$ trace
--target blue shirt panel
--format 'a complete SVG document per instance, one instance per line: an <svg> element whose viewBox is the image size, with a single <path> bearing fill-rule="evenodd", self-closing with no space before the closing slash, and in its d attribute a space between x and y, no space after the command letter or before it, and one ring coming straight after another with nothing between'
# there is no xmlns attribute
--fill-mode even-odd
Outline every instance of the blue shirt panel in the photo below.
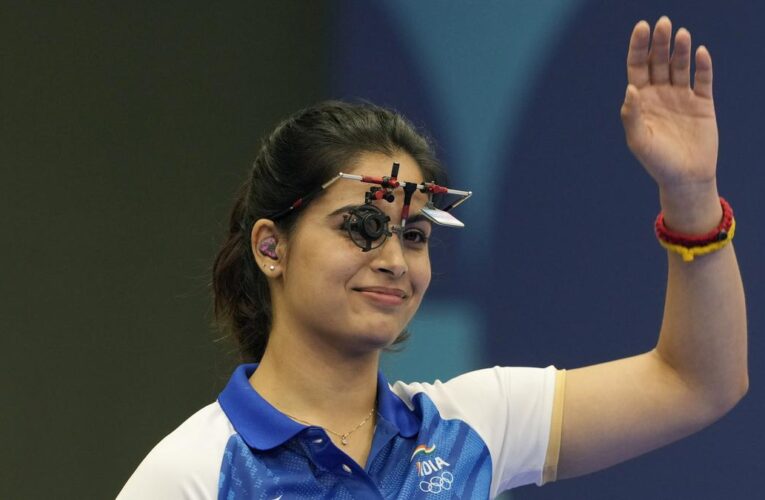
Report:
<svg viewBox="0 0 765 500"><path fill-rule="evenodd" d="M442 418L432 400L424 393L418 393L412 400L414 409L410 410L391 390L381 374L378 380L378 420L368 461L365 468L360 467L332 443L323 429L299 424L281 413L261 398L249 384L249 378L256 365L241 365L219 398L221 406L237 432L228 440L220 470L218 498L222 500L294 498L315 499L333 498L348 499L441 498L488 498L492 479L492 463L487 446L469 425L458 419L447 420Z"/></svg>

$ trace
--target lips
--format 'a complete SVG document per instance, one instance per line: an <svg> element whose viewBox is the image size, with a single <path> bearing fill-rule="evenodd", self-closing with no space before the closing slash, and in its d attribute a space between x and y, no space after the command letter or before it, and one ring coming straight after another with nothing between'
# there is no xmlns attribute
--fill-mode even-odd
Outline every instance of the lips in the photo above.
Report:
<svg viewBox="0 0 765 500"><path fill-rule="evenodd" d="M395 288L381 287L363 287L361 288L354 288L354 291L356 291L368 301L375 306L388 310L391 308L397 308L405 304L405 300L408 296L403 290Z"/></svg>
<svg viewBox="0 0 765 500"><path fill-rule="evenodd" d="M397 297L403 299L407 297L407 294L403 290L395 288L381 287L361 287L359 288L354 288L354 290L362 292L368 292L385 295Z"/></svg>

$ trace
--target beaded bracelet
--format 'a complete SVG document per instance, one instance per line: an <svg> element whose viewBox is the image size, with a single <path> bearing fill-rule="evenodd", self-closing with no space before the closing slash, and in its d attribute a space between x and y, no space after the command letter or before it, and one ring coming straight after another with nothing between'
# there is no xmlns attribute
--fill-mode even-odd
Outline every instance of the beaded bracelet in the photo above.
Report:
<svg viewBox="0 0 765 500"><path fill-rule="evenodd" d="M658 216L655 223L655 232L661 246L668 250L680 254L685 262L692 262L696 256L709 254L726 246L733 238L735 231L735 221L732 208L724 198L720 197L720 201L723 212L722 220L716 228L706 234L698 236L683 235L669 230L664 223L664 215L662 211Z"/></svg>

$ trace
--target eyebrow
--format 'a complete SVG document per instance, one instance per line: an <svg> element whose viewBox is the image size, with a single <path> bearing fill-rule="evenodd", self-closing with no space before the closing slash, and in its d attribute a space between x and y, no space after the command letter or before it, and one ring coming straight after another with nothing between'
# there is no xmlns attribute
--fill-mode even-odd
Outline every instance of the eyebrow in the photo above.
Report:
<svg viewBox="0 0 765 500"><path fill-rule="evenodd" d="M330 218L339 214L350 211L352 209L357 207L359 205L347 205L337 209L330 213L327 217Z"/></svg>
<svg viewBox="0 0 765 500"><path fill-rule="evenodd" d="M327 217L328 218L347 212L359 206L355 204L350 204L339 208L330 213ZM415 223L423 221L430 222L422 213L417 213L407 218L407 224Z"/></svg>

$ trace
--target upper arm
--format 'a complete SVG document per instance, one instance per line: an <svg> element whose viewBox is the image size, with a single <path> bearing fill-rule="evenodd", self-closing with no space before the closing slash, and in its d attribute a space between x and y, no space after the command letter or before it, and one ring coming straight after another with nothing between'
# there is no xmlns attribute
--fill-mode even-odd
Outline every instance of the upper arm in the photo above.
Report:
<svg viewBox="0 0 765 500"><path fill-rule="evenodd" d="M159 453L152 453L142 462L117 496L117 500L134 500L156 498L171 500L212 500L215 492L208 491L200 487L199 480L183 468L183 460L173 460L167 454Z"/></svg>
<svg viewBox="0 0 765 500"><path fill-rule="evenodd" d="M719 416L670 366L665 363L655 350L643 354L610 362L567 371L564 396L560 450L557 478L573 477L602 469L657 448L688 435L707 425Z"/></svg>
<svg viewBox="0 0 765 500"><path fill-rule="evenodd" d="M151 450L131 476L118 496L118 500L147 499L159 498L163 499L206 500L217 499L219 476L226 448L234 431L218 403L215 402L200 410L167 436Z"/></svg>

